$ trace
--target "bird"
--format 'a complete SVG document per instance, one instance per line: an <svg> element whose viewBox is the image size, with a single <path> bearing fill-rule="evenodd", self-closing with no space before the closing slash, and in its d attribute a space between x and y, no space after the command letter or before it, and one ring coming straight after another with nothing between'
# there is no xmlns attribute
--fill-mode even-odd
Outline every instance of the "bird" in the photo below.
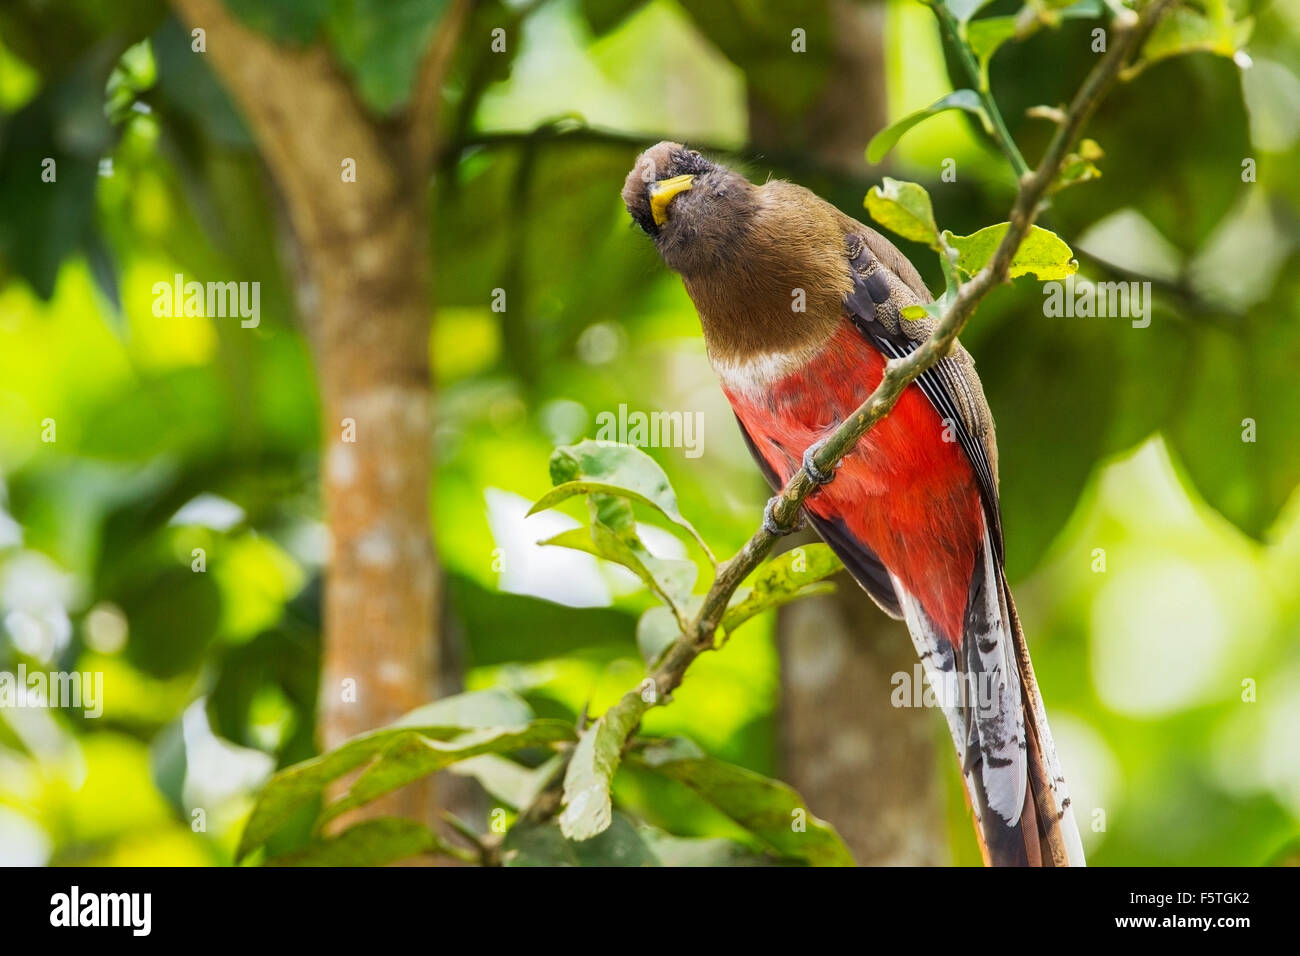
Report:
<svg viewBox="0 0 1300 956"><path fill-rule="evenodd" d="M802 467L816 486L802 514L884 613L906 622L933 696L943 709L966 788L983 861L990 866L1085 865L1081 841L1006 575L994 424L972 357L960 344L907 387L892 409L827 473L818 468L813 457L832 431L855 411L881 381L887 362L904 357L930 337L937 320L903 318L904 307L933 301L916 268L888 239L797 184L773 178L760 184L682 144L664 141L640 153L625 181L621 196L633 221L650 236L665 264L679 275L700 319L707 355L759 470L776 492ZM763 517L768 530L780 533L772 518L773 497Z"/></svg>

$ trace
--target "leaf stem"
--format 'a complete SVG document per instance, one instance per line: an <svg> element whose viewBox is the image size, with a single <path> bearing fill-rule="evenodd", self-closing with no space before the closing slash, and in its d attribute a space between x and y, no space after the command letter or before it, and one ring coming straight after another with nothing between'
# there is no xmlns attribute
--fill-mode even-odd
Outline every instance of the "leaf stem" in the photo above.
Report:
<svg viewBox="0 0 1300 956"><path fill-rule="evenodd" d="M969 81L980 97L994 140L1011 164L1018 179L1029 172L1029 166L1011 136L986 80L964 35L964 29L943 0L935 0L930 3L942 30L950 39Z"/></svg>

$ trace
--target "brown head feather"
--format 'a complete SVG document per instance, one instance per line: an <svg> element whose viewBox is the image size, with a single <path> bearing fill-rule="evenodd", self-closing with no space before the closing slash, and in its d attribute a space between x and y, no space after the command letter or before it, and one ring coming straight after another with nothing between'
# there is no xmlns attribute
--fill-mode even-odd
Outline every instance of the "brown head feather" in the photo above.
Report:
<svg viewBox="0 0 1300 956"><path fill-rule="evenodd" d="M853 286L844 241L851 234L863 236L883 262L924 299L930 298L913 266L884 237L847 216L805 188L777 179L756 186L740 175L677 143L662 142L643 153L627 178L622 195L632 217L653 238L667 265L680 273L699 313L710 355L715 362L738 362L775 353L811 355L829 339L841 321L844 299ZM687 174L694 176L692 188L672 199L663 225L654 224L648 195L652 183Z"/></svg>

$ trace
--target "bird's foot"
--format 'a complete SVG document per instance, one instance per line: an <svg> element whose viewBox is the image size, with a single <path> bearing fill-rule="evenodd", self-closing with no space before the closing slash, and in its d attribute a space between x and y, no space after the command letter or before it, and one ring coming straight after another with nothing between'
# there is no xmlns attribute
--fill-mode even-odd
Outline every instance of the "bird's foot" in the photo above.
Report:
<svg viewBox="0 0 1300 956"><path fill-rule="evenodd" d="M781 500L781 495L771 497L764 508L762 526L770 534L776 536L784 536L803 528L806 522L801 511L795 524L788 528L782 528L775 520L774 511Z"/></svg>
<svg viewBox="0 0 1300 956"><path fill-rule="evenodd" d="M802 458L802 467L814 485L820 487L832 481L835 476L834 469L828 472L820 469L815 462L815 456L826 444L827 439L821 439L808 447L804 452Z"/></svg>

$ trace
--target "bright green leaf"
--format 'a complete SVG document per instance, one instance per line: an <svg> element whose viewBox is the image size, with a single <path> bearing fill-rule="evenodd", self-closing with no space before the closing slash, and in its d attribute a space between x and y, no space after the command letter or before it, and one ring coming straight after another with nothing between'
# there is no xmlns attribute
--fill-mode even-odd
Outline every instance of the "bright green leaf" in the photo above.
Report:
<svg viewBox="0 0 1300 956"><path fill-rule="evenodd" d="M319 799L329 784L382 753L398 737L415 730L431 739L448 740L472 729L484 728L483 719L505 715L523 716L525 722L533 717L531 711L517 696L504 691L495 690L454 696L417 709L391 726L354 737L334 750L286 768L276 773L262 789L244 830L237 856L242 857L263 844L304 807Z"/></svg>
<svg viewBox="0 0 1300 956"><path fill-rule="evenodd" d="M958 292L958 287L954 280L950 280L940 298L927 303L916 303L905 306L900 310L901 317L909 321L939 320L955 300Z"/></svg>
<svg viewBox="0 0 1300 956"><path fill-rule="evenodd" d="M1015 36L1019 28L1018 16L998 16L977 20L968 24L966 30L967 41L980 66L987 87L987 68L992 57L1003 43Z"/></svg>
<svg viewBox="0 0 1300 956"><path fill-rule="evenodd" d="M557 770L562 757L558 753L537 767L527 767L509 758L489 753L461 760L447 768L450 772L459 776L473 777L491 796L512 808L519 809L529 806Z"/></svg>
<svg viewBox="0 0 1300 956"><path fill-rule="evenodd" d="M1079 184L1099 178L1102 174L1095 162L1105 154L1093 139L1085 139L1079 145L1077 151L1068 155L1063 162L1059 173L1051 188L1053 193L1070 186Z"/></svg>
<svg viewBox="0 0 1300 956"><path fill-rule="evenodd" d="M551 479L555 487L532 506L528 514L538 513L578 494L606 494L641 502L656 509L671 521L688 531L712 560L712 554L699 534L679 511L676 495L665 473L653 459L635 447L605 441L585 440L577 444L556 448L550 462Z"/></svg>
<svg viewBox="0 0 1300 956"><path fill-rule="evenodd" d="M561 720L540 719L524 726L508 728L487 728L468 732L450 741L432 739L414 731L405 732L392 740L382 753L352 784L345 794L321 812L319 826L390 791L425 777L463 759L487 753L506 753L527 747L572 740L575 735L570 723Z"/></svg>
<svg viewBox="0 0 1300 956"><path fill-rule="evenodd" d="M524 700L510 691L498 687L468 692L440 699L412 710L393 724L394 728L452 727L462 729L476 729L519 725L529 722L534 716L532 710Z"/></svg>
<svg viewBox="0 0 1300 956"><path fill-rule="evenodd" d="M580 528L570 529L539 543L548 546L559 546L581 551L619 564L635 573L669 608L681 609L689 598L698 574L698 568L694 562L688 560L659 558L651 554L638 539L628 540L620 537L599 522L593 522L590 529Z"/></svg>
<svg viewBox="0 0 1300 956"><path fill-rule="evenodd" d="M1006 42L1013 38L1022 40L1036 32L1042 25L1056 26L1062 19L1090 19L1102 16L1103 4L1098 0L1080 0L1074 3L1054 3L1050 9L1044 6L1035 18L1023 14L987 17L969 22L965 27L966 39L980 66L984 88L988 88L988 65L996 51Z"/></svg>
<svg viewBox="0 0 1300 956"><path fill-rule="evenodd" d="M1078 270L1072 252L1067 244L1052 232L1034 225L1016 252L1009 269L1009 276L1014 277L1032 274L1043 280L1062 279ZM944 238L958 253L958 267L969 275L974 275L990 261L1008 228L1008 222L984 228L969 236L958 236L945 232Z"/></svg>
<svg viewBox="0 0 1300 956"><path fill-rule="evenodd" d="M351 867L380 866L425 853L441 852L447 849L447 844L426 826L413 820L394 818L381 818L356 824L334 837L315 842L302 849L267 860L266 866L312 866Z"/></svg>
<svg viewBox="0 0 1300 956"><path fill-rule="evenodd" d="M641 766L685 784L780 856L801 860L815 866L851 866L854 862L850 852L832 826L812 815L799 795L786 784L706 756L692 741L674 739L652 745L628 758Z"/></svg>
<svg viewBox="0 0 1300 956"><path fill-rule="evenodd" d="M827 545L816 543L792 549L767 562L756 571L744 595L737 594L725 613L721 625L729 633L754 616L772 608L783 605L802 597L831 590L830 586L817 583L842 569L843 565Z"/></svg>
<svg viewBox="0 0 1300 956"><path fill-rule="evenodd" d="M930 198L926 190L917 183L896 180L885 176L881 186L873 186L866 197L865 206L875 221L901 236L927 245L936 250L940 249L938 231Z"/></svg>
<svg viewBox="0 0 1300 956"><path fill-rule="evenodd" d="M979 94L975 90L964 89L951 92L928 107L913 112L876 133L868 144L866 155L869 162L878 164L901 138L908 131L928 118L951 109L963 109L976 115L986 122Z"/></svg>
<svg viewBox="0 0 1300 956"><path fill-rule="evenodd" d="M1253 19L1249 16L1237 21L1228 0L1203 0L1198 9L1185 5L1177 6L1166 14L1155 27L1143 48L1141 60L1125 74L1130 76L1150 64L1164 58L1194 52L1207 52L1230 58L1247 42L1253 29Z"/></svg>
<svg viewBox="0 0 1300 956"><path fill-rule="evenodd" d="M559 821L563 835L573 840L587 840L608 828L612 819L611 782L621 760L624 746L650 704L635 690L626 694L584 733L573 752L565 778L563 799L564 809L560 815Z"/></svg>

